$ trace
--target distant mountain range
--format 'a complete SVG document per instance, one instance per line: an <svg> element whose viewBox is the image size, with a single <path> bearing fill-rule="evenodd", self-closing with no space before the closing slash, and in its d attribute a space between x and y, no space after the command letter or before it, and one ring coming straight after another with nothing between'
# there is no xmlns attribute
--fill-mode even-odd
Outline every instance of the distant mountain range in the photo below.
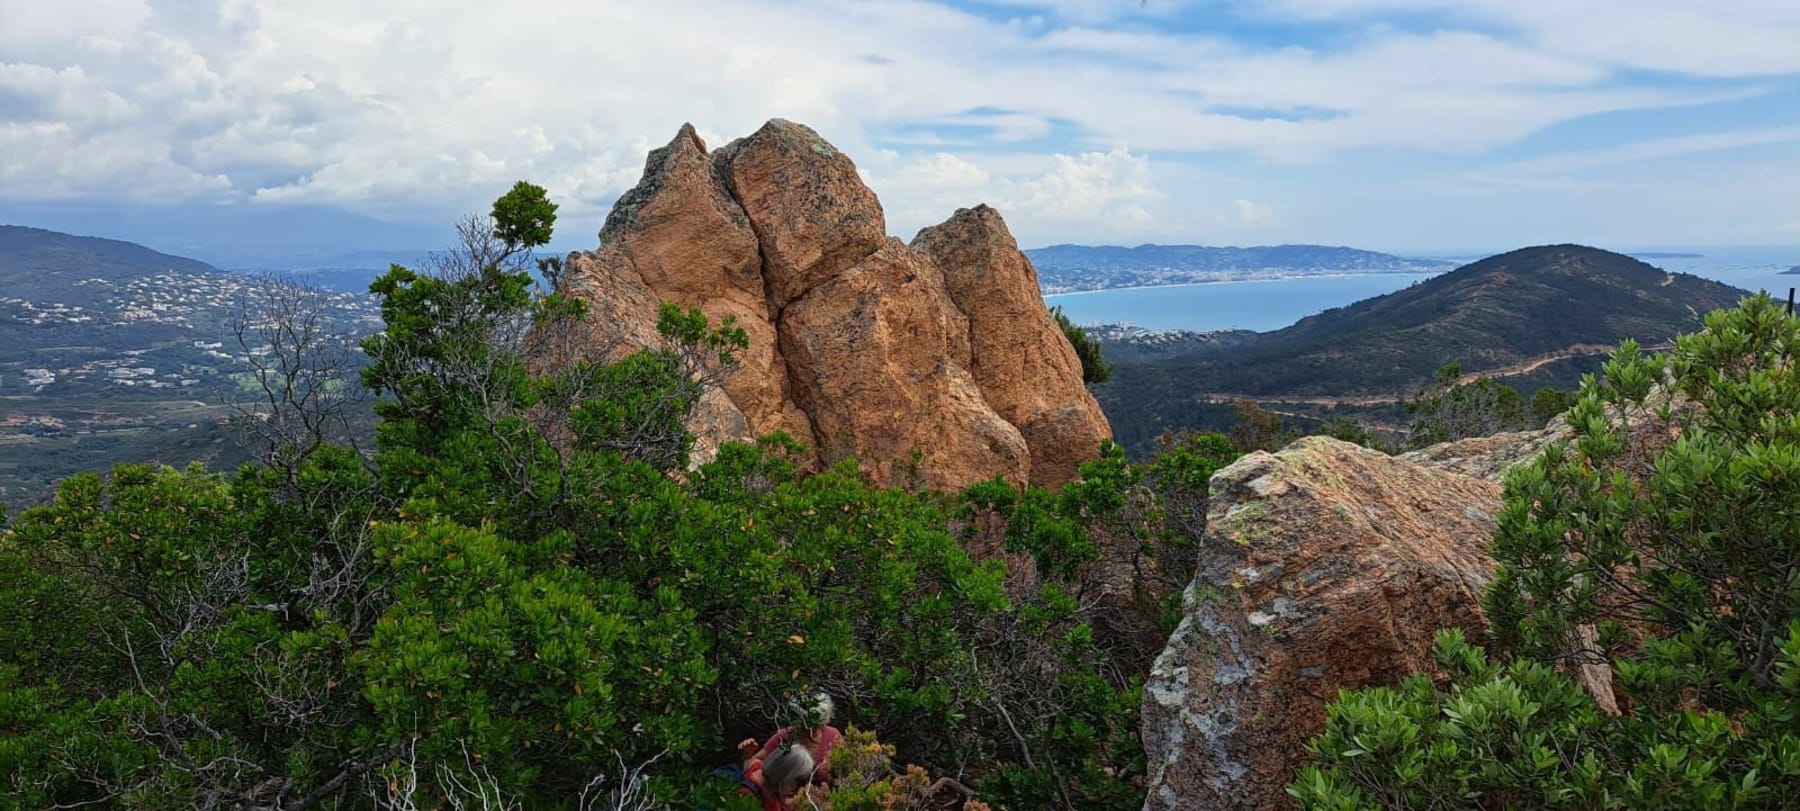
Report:
<svg viewBox="0 0 1800 811"><path fill-rule="evenodd" d="M1669 273L1624 255L1575 244L1526 248L1481 260L1399 291L1308 317L1283 330L1234 338L1181 355L1135 351L1121 355L1145 359L1116 363L1112 382L1095 389L1122 444L1142 452L1164 427L1223 427L1229 424L1229 399L1240 396L1293 406L1288 411L1324 414L1340 408L1384 408L1390 411L1446 362L1459 362L1466 372L1489 372L1530 392L1540 385L1571 386L1626 337L1651 347L1698 328L1706 311L1735 305L1745 291L1688 274Z"/></svg>
<svg viewBox="0 0 1800 811"><path fill-rule="evenodd" d="M1431 273L1451 269L1455 263L1432 259L1414 259L1352 248L1312 245L1287 245L1248 247L1218 247L1191 245L1089 246L1062 244L1025 251L1039 272L1040 284L1046 294L1087 290L1348 273Z"/></svg>

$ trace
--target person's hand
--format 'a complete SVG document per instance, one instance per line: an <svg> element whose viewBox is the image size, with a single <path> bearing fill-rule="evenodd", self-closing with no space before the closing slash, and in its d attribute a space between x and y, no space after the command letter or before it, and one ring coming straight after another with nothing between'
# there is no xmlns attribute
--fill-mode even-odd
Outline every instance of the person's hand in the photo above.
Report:
<svg viewBox="0 0 1800 811"><path fill-rule="evenodd" d="M757 741L753 738L746 738L737 745L738 751L747 756L755 753L759 748Z"/></svg>

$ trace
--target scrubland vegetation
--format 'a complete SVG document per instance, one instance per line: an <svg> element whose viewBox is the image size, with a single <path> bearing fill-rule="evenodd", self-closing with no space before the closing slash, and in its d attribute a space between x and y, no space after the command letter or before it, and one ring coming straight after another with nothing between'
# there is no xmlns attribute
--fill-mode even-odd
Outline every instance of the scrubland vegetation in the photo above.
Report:
<svg viewBox="0 0 1800 811"><path fill-rule="evenodd" d="M843 721L876 733L892 761L841 794L835 808L904 807L911 765L970 785L994 808L1136 808L1145 770L1134 732L1140 678L1167 629L1167 601L1185 575L1158 518L1157 482L1192 491L1225 456L1139 469L1108 448L1059 494L992 482L959 495L869 487L851 462L818 472L797 471L789 438L723 447L707 464L689 467L688 409L745 344L741 330L666 306L660 326L665 345L612 359L571 354L550 365L532 360L580 343L583 309L532 284L526 252L549 239L555 208L524 184L465 227L463 248L434 273L397 267L375 283L386 329L363 343L379 426L373 451L337 442L312 393L333 392L302 361L273 368L262 460L227 474L126 465L65 480L53 503L15 516L0 541L0 806L24 808L97 804L121 808L326 808L727 806L749 800L705 772L732 757L729 742L775 729L791 696L822 690L837 698Z"/></svg>

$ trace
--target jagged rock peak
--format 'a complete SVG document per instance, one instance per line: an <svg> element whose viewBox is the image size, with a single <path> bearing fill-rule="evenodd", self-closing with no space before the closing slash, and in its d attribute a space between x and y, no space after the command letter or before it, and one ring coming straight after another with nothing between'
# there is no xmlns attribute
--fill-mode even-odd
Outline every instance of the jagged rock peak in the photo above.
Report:
<svg viewBox="0 0 1800 811"><path fill-rule="evenodd" d="M1034 272L997 212L986 206L960 210L946 223L923 230L911 247L887 235L884 213L850 158L805 125L778 119L710 153L690 125L648 156L640 183L621 197L600 231L601 249L570 255L567 288L613 318L605 338L618 345L643 345L654 328L652 300L701 308L714 322L731 316L750 336L751 348L723 384L725 398L691 426L702 458L719 442L786 430L809 445L819 466L853 456L882 484L918 476L931 486L953 489L1000 475L1017 483L1059 484L1073 477L1080 461L1095 455L1111 428L1081 383L1079 362L1044 307Z"/></svg>
<svg viewBox="0 0 1800 811"><path fill-rule="evenodd" d="M602 244L614 242L626 231L637 225L637 218L648 202L661 192L669 175L691 166L708 167L710 158L704 143L691 123L684 123L670 143L648 152L642 178L639 183L621 196L607 216L598 237ZM715 189L719 197L728 198L722 189ZM737 212L741 217L741 210L733 205Z"/></svg>
<svg viewBox="0 0 1800 811"><path fill-rule="evenodd" d="M751 135L724 146L714 156L716 171L755 227L764 253L764 273L773 307L779 309L875 253L887 238L884 214L876 195L864 185L852 161L808 127L775 118Z"/></svg>
<svg viewBox="0 0 1800 811"><path fill-rule="evenodd" d="M1102 411L1082 383L1081 362L1043 304L1035 268L1019 249L1000 212L985 204L958 210L944 223L921 230L911 247L931 258L941 271L951 300L969 320L970 370L983 395L1000 415L1017 427L1030 448L1034 479L1062 481L1074 478L1080 463L1092 457L1091 438L1112 433Z"/></svg>

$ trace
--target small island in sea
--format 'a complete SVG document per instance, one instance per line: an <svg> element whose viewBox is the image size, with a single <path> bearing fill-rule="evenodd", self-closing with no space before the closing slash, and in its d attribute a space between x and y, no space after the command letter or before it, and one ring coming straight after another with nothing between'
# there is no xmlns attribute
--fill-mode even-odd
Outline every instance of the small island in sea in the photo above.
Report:
<svg viewBox="0 0 1800 811"><path fill-rule="evenodd" d="M1796 265L1782 272L1778 275L1800 275L1800 265Z"/></svg>

